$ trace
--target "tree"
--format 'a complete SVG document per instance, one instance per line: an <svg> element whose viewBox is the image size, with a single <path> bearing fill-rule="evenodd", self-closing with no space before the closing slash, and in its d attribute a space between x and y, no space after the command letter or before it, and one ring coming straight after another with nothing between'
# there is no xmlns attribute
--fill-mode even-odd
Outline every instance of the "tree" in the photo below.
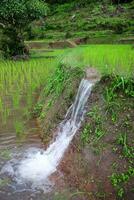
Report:
<svg viewBox="0 0 134 200"><path fill-rule="evenodd" d="M1 49L3 52L5 57L12 57L12 56L28 54L28 51L25 46L24 41L23 35L24 31L34 20L39 19L42 17L46 16L48 11L48 7L46 3L45 4L43 0L0 0L0 27L2 30L2 36Z"/></svg>

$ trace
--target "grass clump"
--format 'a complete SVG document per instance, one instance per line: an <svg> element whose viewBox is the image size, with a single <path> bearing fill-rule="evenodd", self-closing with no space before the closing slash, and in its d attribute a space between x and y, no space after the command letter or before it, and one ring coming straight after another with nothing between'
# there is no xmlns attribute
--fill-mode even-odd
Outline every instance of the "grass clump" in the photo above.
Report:
<svg viewBox="0 0 134 200"><path fill-rule="evenodd" d="M47 87L45 88L45 92L47 96L53 93L55 93L56 96L59 96L63 90L65 81L68 79L69 79L70 74L69 70L65 71L65 66L59 65L57 66L59 67L57 67L55 72L54 75L49 78L47 83Z"/></svg>
<svg viewBox="0 0 134 200"><path fill-rule="evenodd" d="M1 188L9 184L10 182L11 181L7 178L3 179L0 179L0 188Z"/></svg>
<svg viewBox="0 0 134 200"><path fill-rule="evenodd" d="M104 120L101 115L100 112L100 108L99 110L98 106L94 106L91 111L87 113L87 117L90 119L90 123L87 123L84 128L81 134L81 140L84 145L88 144L89 143L94 145L97 144L100 139L104 136L105 132L103 128L103 120Z"/></svg>
<svg viewBox="0 0 134 200"><path fill-rule="evenodd" d="M84 74L83 70L79 68L73 68L64 66L66 65L59 64L56 69L54 73L48 78L46 86L43 91L40 103L42 104L42 101L45 99L46 102L45 102L43 111L40 116L41 118L45 117L48 111L54 104L57 100L64 92L64 90L68 90L63 98L70 100L68 101L72 100L72 99L74 95L71 91L73 86L73 80L80 79Z"/></svg>
<svg viewBox="0 0 134 200"><path fill-rule="evenodd" d="M117 144L121 145L123 154L126 158L133 159L134 157L134 147L128 145L127 142L127 135L125 132L124 134L120 134L117 139Z"/></svg>
<svg viewBox="0 0 134 200"><path fill-rule="evenodd" d="M114 75L113 80L111 84L110 88L113 94L115 94L115 92L121 91L126 95L132 97L134 97L134 79L130 77L116 76L115 77Z"/></svg>
<svg viewBox="0 0 134 200"><path fill-rule="evenodd" d="M88 143L90 138L90 134L92 133L91 128L89 124L86 124L86 125L83 130L81 134L81 140L84 145Z"/></svg>
<svg viewBox="0 0 134 200"><path fill-rule="evenodd" d="M7 150L2 150L0 153L0 158L5 160L9 160L11 158L11 154L9 150L5 149Z"/></svg>
<svg viewBox="0 0 134 200"><path fill-rule="evenodd" d="M117 118L117 114L118 112L121 108L121 100L123 97L132 98L134 97L134 81L133 77L125 77L117 75L110 76L112 77L109 77L110 83L105 87L104 92L105 107L106 111L107 114L111 115L111 118L113 122L116 122Z"/></svg>
<svg viewBox="0 0 134 200"><path fill-rule="evenodd" d="M35 117L39 117L41 113L43 108L43 104L39 103L37 103L34 107L33 112L32 110L32 115Z"/></svg>
<svg viewBox="0 0 134 200"><path fill-rule="evenodd" d="M38 103L43 105L43 107L40 114L38 119L43 131L41 136L44 142L48 142L51 138L53 133L56 129L58 124L63 120L66 113L68 109L72 104L73 103L81 80L84 75L84 73L83 69L76 67L66 67L66 66L59 63L56 68L55 72L51 74L47 80L47 83L41 94L39 101L40 102Z"/></svg>
<svg viewBox="0 0 134 200"><path fill-rule="evenodd" d="M134 178L134 169L133 167L129 167L127 171L122 173L113 173L110 178L112 185L116 188L118 197L123 198L124 194L125 194L125 190L123 186L123 185L129 181L133 176Z"/></svg>

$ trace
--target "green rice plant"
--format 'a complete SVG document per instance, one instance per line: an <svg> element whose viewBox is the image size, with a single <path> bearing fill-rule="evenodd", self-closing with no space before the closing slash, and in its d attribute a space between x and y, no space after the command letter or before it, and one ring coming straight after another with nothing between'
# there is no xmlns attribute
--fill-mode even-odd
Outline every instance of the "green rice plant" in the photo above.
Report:
<svg viewBox="0 0 134 200"><path fill-rule="evenodd" d="M2 112L3 108L3 102L1 97L0 99L0 112Z"/></svg>
<svg viewBox="0 0 134 200"><path fill-rule="evenodd" d="M79 47L72 50L73 51L68 50L64 56L63 55L62 63L66 64L70 66L89 67L94 67L98 69L101 73L105 75L108 74L114 74L121 75L125 77L131 76L131 78L134 74L134 51L131 47L131 45L84 45Z"/></svg>
<svg viewBox="0 0 134 200"><path fill-rule="evenodd" d="M28 61L16 61L18 62L1 60L0 61L0 113L2 117L2 121L6 124L8 120L8 116L14 112L14 108L17 111L22 110L21 115L23 116L27 114L28 118L29 116L28 112L34 107L35 101L35 97L38 91L42 88L44 88L50 74L56 70L55 77L49 78L47 86L45 90L49 94L54 92L57 96L62 92L64 83L68 79L66 83L70 88L71 81L68 80L69 74L64 72L64 64L70 67L79 67L83 68L90 67L95 67L103 74L118 74L124 77L128 77L133 75L134 71L134 51L130 45L84 45L74 49L58 50L51 53L58 57L55 59L46 59L42 57L34 57ZM128 83L127 79L122 79L117 81L118 88L116 86L116 90L119 88L124 87L125 93L133 97L133 82ZM41 54L45 56L46 52ZM48 55L52 55L49 51ZM73 72L72 76L76 75ZM15 118L18 118L17 114Z"/></svg>
<svg viewBox="0 0 134 200"><path fill-rule="evenodd" d="M15 92L12 98L13 104L13 108L15 108L15 109L19 107L20 103L20 97L21 99L19 92L17 90L16 94Z"/></svg>
<svg viewBox="0 0 134 200"><path fill-rule="evenodd" d="M30 112L30 110L35 102L35 98L38 90L45 86L46 81L48 76L51 72L55 70L55 61L39 59L38 60L34 59L29 60L31 61L17 61L19 62L10 61L0 60L0 107L0 113L2 117L2 123L4 124L8 123L8 118L9 114L14 115L14 118L18 119L18 115L13 113L18 110L18 114L21 109L22 117L27 114L28 117L28 109Z"/></svg>
<svg viewBox="0 0 134 200"><path fill-rule="evenodd" d="M6 125L7 120L10 114L10 109L8 107L4 107L2 114L3 118L3 124Z"/></svg>
<svg viewBox="0 0 134 200"><path fill-rule="evenodd" d="M15 121L14 124L14 126L17 138L18 137L20 137L24 135L24 126L23 122L17 121Z"/></svg>

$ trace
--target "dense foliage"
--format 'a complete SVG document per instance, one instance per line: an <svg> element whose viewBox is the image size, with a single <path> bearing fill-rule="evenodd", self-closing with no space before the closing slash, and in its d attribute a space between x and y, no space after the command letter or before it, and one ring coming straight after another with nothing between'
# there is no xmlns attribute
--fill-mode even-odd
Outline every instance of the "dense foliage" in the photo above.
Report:
<svg viewBox="0 0 134 200"><path fill-rule="evenodd" d="M31 22L44 16L46 16L48 8L46 4L41 0L1 0L0 3L0 27L2 28L3 34L2 46L1 46L3 53L4 51L5 56L12 56L25 54L28 52L27 51L24 44L23 36L23 32L24 30Z"/></svg>
<svg viewBox="0 0 134 200"><path fill-rule="evenodd" d="M54 3L60 1L48 0L47 1L49 4L50 9L49 16L45 20L45 22L41 21L32 24L30 29L25 32L25 37L27 40L40 39L44 39L61 40L69 38L73 39L76 38L86 38L91 40L87 42L94 43L101 41L103 43L104 40L109 43L113 42L118 39L127 37L133 35L134 29L134 22L133 18L134 8L134 1L130 3L124 3L120 4L121 0L117 5L117 1L107 0L99 0L94 2L94 0L87 0L83 1L79 0L67 1L61 1L64 3Z"/></svg>
<svg viewBox="0 0 134 200"><path fill-rule="evenodd" d="M81 0L73 0L74 2L82 4L90 3L95 2L95 3L98 2L102 2L103 3L104 2L117 4L122 3L127 3L133 1L131 0L96 0L98 1L94 0L83 0L85 1ZM48 3L53 4L61 4L68 3L72 2L72 0L47 0Z"/></svg>

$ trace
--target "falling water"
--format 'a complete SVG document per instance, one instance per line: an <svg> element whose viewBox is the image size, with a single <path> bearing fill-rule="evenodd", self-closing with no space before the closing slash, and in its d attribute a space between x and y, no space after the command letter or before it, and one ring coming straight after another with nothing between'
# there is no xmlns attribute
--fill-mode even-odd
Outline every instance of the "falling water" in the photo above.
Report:
<svg viewBox="0 0 134 200"><path fill-rule="evenodd" d="M28 149L21 158L22 159L17 159L15 158L10 161L2 168L1 173L10 175L17 184L31 184L33 189L34 188L39 188L37 187L44 189L43 186L44 187L48 184L49 180L49 176L55 172L69 144L76 132L80 127L84 117L85 111L86 111L85 106L92 89L93 83L86 79L83 79L80 84L76 98L74 103L69 109L66 114L65 118L58 128L58 133L56 138L54 142L50 144L50 145L45 151L41 149Z"/></svg>

